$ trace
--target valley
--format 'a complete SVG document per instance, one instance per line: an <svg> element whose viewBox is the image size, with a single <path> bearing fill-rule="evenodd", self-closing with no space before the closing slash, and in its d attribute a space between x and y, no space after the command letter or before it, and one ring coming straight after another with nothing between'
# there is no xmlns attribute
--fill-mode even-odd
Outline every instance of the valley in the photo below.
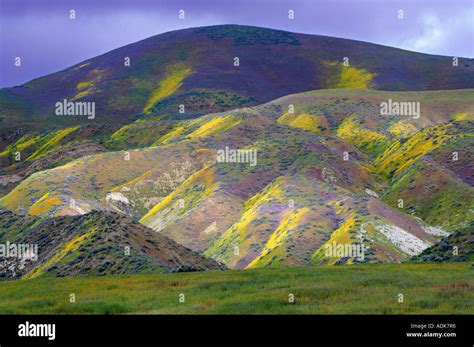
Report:
<svg viewBox="0 0 474 347"><path fill-rule="evenodd" d="M471 314L474 297L473 269L466 264L386 264L382 265L362 265L330 267L299 267L275 269L235 270L153 275L105 276L100 277L38 278L28 280L0 282L0 313L5 314L217 314L439 314ZM70 302L70 294L75 294L75 303ZM403 294L403 302L399 302L399 294ZM290 294L295 301L290 303Z"/></svg>

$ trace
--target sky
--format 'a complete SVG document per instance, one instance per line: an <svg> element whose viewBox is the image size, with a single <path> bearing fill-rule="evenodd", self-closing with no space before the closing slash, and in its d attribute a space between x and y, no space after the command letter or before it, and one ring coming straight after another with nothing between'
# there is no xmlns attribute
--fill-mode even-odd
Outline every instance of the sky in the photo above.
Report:
<svg viewBox="0 0 474 347"><path fill-rule="evenodd" d="M239 24L260 26L297 32L355 39L426 53L462 57L474 58L474 0L0 0L0 88L19 85L41 76L58 71L85 60L133 42L167 31L192 27L222 24ZM181 9L185 11L185 19L178 19L178 13ZM21 57L21 67L15 66L15 57ZM293 10L295 15L291 21L288 17L288 10ZM70 19L70 10L75 10L75 19ZM398 17L403 10L403 19Z"/></svg>

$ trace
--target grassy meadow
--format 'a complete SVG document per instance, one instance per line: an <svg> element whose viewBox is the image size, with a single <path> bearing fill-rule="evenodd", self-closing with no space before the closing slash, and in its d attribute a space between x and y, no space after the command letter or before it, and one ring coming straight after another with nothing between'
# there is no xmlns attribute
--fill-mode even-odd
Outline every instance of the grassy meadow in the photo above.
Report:
<svg viewBox="0 0 474 347"><path fill-rule="evenodd" d="M158 274L94 277L54 278L41 276L33 279L0 282L0 314L51 314L55 313L76 314L455 314L474 314L474 268L469 264L440 264L396 264L323 267L299 267L293 268L216 271L207 272ZM404 294L403 303L398 302L398 294ZM75 303L70 303L70 294L75 294ZM290 293L294 295L294 303L289 302ZM180 294L184 294L184 302L180 302Z"/></svg>

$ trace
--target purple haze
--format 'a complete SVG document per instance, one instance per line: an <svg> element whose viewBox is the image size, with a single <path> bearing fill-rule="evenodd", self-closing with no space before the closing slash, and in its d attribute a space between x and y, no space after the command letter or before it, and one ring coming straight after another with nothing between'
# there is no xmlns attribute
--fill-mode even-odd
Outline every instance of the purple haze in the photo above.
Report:
<svg viewBox="0 0 474 347"><path fill-rule="evenodd" d="M427 53L453 56L474 57L474 31L473 27L474 9L473 0L386 0L382 1L368 0L187 0L0 0L0 87L17 85L47 74L58 71L84 60L101 54L121 46L167 31L191 27L221 24L244 24L281 29L291 31L355 39ZM14 57L21 57L22 67L14 67ZM73 8L76 12L76 19L70 21L68 12ZM287 12L291 9L295 11L295 19L289 21ZM177 13L181 9L185 9L185 20L180 20ZM404 10L404 19L398 19L398 10Z"/></svg>

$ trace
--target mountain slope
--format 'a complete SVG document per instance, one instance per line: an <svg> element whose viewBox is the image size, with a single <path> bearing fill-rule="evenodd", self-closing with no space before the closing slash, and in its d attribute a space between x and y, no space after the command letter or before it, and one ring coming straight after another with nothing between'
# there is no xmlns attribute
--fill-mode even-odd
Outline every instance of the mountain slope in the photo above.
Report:
<svg viewBox="0 0 474 347"><path fill-rule="evenodd" d="M451 57L427 55L358 41L321 36L292 33L278 30L236 25L215 26L174 31L154 36L87 60L69 68L37 79L20 86L0 89L0 194L9 193L22 179L39 170L57 166L83 155L92 154L109 149L126 149L150 146L175 128L176 120L193 118L205 114L260 104L285 95L309 90L332 88L393 90L432 90L470 88L474 87L474 65L471 59L460 58L458 67L453 66ZM95 103L95 119L88 119L87 115L59 116L55 114L55 103L64 101ZM282 118L282 122L303 122L303 118L296 120ZM345 57L350 58L348 67L342 63ZM235 58L240 59L235 67ZM79 148L74 154L72 148Z"/></svg>
<svg viewBox="0 0 474 347"><path fill-rule="evenodd" d="M308 90L331 88L371 88L383 90L432 90L470 88L474 87L474 65L470 60L461 58L457 67L452 66L452 58L416 53L369 43L323 36L292 33L278 30L236 25L221 25L168 32L122 47L59 72L37 79L18 87L2 89L0 95L1 115L1 127L7 127L11 120L48 125L59 123L66 125L88 123L85 117L61 117L54 115L54 104L64 99L96 102L96 121L103 123L115 123L133 119L138 114L155 114L160 116L187 117L224 110L244 105L254 105L285 95ZM179 104L186 105L186 114L177 113ZM344 57L349 57L349 66L341 65ZM126 57L130 58L130 67L123 63ZM234 66L234 57L239 57L239 66Z"/></svg>
<svg viewBox="0 0 474 347"><path fill-rule="evenodd" d="M356 262L399 262L418 254L449 233L468 224L473 218L474 195L469 167L472 156L473 90L425 92L390 92L339 89L315 91L290 95L256 107L239 109L176 122L168 133L156 139L153 147L87 156L56 168L35 173L0 200L2 206L15 211L42 216L78 215L93 210L108 210L124 214L185 246L225 262L227 266L235 268L277 266L340 264ZM389 100L420 100L421 117L385 116L380 113L380 103ZM342 255L328 256L325 251L333 243L365 246L366 252L362 260ZM254 159L245 154L237 161L228 157L218 161L220 151L238 150L256 151ZM457 149L459 161L452 161L452 150Z"/></svg>
<svg viewBox="0 0 474 347"><path fill-rule="evenodd" d="M445 262L452 261L459 262L474 261L474 222L471 221L464 227L457 230L450 235L442 238L440 242L425 250L420 254L414 257L412 260L418 262Z"/></svg>
<svg viewBox="0 0 474 347"><path fill-rule="evenodd" d="M7 211L0 211L0 239L3 244L28 245L38 245L36 257L2 257L0 261L0 278L32 278L45 274L59 277L81 275L127 274L149 272L198 271L224 268L221 264L206 258L147 228L123 216L107 212L96 212L74 217L64 217L42 220L32 217L16 215Z"/></svg>

